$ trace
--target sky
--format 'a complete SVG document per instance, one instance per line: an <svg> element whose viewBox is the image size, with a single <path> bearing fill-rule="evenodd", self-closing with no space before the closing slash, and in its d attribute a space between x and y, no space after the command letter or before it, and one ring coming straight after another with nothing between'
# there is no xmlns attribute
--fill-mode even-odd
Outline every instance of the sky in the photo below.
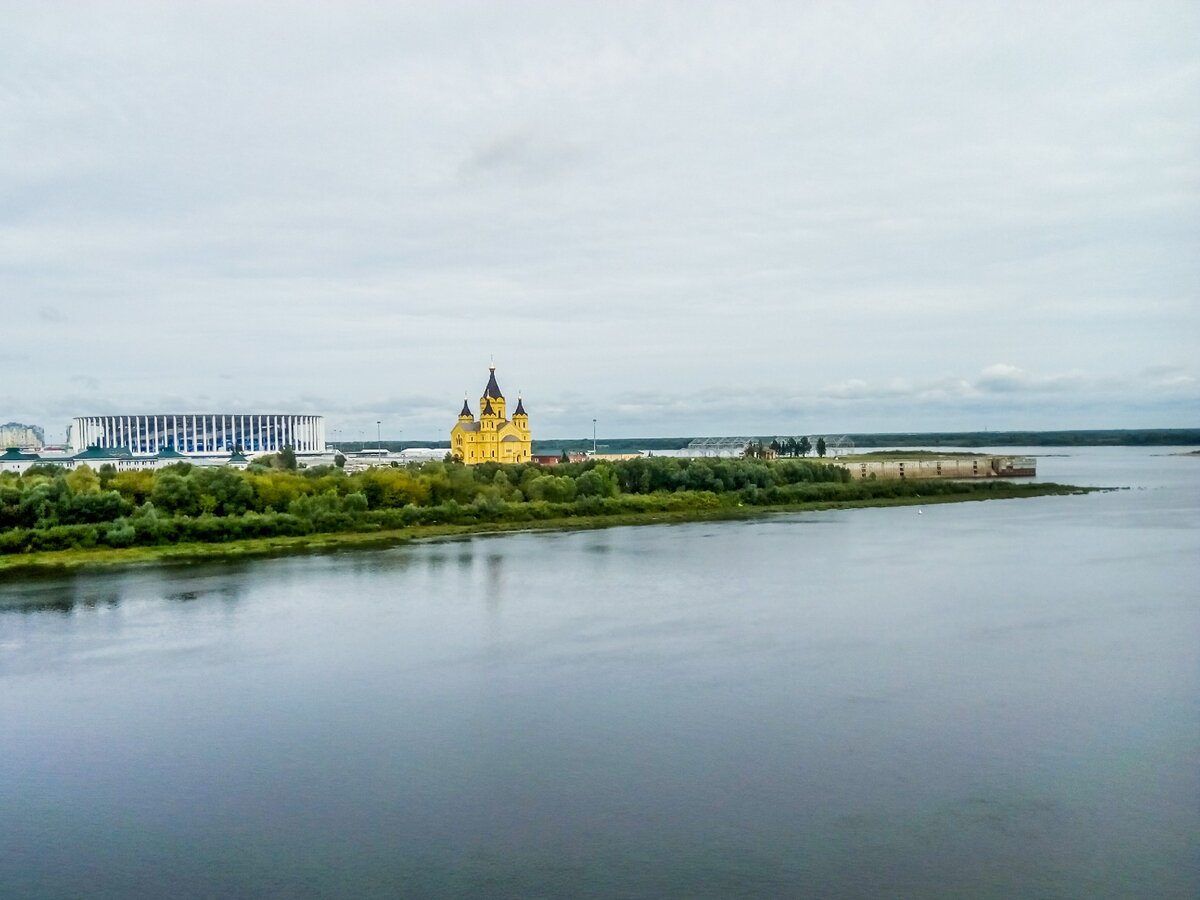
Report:
<svg viewBox="0 0 1200 900"><path fill-rule="evenodd" d="M76 414L303 411L325 415L330 437L411 439L446 439L466 394L476 413L492 360L506 396L523 395L536 438L601 437L1200 426L1200 3L816 2L29 3L0 0L0 419L40 424L56 440Z"/></svg>

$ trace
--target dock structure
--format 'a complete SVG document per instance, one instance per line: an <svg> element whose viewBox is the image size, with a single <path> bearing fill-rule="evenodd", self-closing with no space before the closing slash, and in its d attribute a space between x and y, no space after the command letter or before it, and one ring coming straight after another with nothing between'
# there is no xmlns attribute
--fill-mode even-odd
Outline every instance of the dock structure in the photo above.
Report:
<svg viewBox="0 0 1200 900"><path fill-rule="evenodd" d="M897 457L882 459L832 459L827 462L846 468L855 479L879 478L906 479L964 479L1030 477L1036 475L1036 459L1027 456L949 455L930 458L905 458Z"/></svg>

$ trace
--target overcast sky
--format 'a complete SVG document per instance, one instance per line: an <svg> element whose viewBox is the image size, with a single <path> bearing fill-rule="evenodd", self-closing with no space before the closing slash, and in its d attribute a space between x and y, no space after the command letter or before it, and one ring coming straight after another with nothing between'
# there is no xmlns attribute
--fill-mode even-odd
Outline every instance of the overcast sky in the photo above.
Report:
<svg viewBox="0 0 1200 900"><path fill-rule="evenodd" d="M110 412L317 411L344 440L368 436L445 439L466 392L475 411L492 356L505 394L523 392L535 438L600 435L789 434L895 430L1200 426L1200 3L1130 3L328 3L0 3L0 417L39 424L58 439L73 415Z"/></svg>

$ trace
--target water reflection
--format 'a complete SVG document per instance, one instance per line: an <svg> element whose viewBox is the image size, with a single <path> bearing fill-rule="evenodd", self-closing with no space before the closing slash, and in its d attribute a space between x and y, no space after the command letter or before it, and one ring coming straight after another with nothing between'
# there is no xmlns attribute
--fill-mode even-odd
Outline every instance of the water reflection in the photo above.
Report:
<svg viewBox="0 0 1200 900"><path fill-rule="evenodd" d="M763 521L476 538L368 552L32 578L0 585L0 882L12 896L159 895L179 895L278 896L1197 896L1199 886L1189 837L1199 830L1200 603L1197 599L1200 465L1185 475L1168 459L1159 477L1174 489L1013 502L887 509L772 517ZM1104 453L1092 469L1107 478L1117 467Z"/></svg>

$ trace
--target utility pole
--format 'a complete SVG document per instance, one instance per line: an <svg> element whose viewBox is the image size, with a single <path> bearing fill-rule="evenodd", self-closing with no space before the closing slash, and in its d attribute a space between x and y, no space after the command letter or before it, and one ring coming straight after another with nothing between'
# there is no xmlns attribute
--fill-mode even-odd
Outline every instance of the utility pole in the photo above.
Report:
<svg viewBox="0 0 1200 900"><path fill-rule="evenodd" d="M596 418L593 418L593 457L596 453L597 448L596 441L596 425L597 421Z"/></svg>
<svg viewBox="0 0 1200 900"><path fill-rule="evenodd" d="M381 451L381 421L377 420L377 451Z"/></svg>

